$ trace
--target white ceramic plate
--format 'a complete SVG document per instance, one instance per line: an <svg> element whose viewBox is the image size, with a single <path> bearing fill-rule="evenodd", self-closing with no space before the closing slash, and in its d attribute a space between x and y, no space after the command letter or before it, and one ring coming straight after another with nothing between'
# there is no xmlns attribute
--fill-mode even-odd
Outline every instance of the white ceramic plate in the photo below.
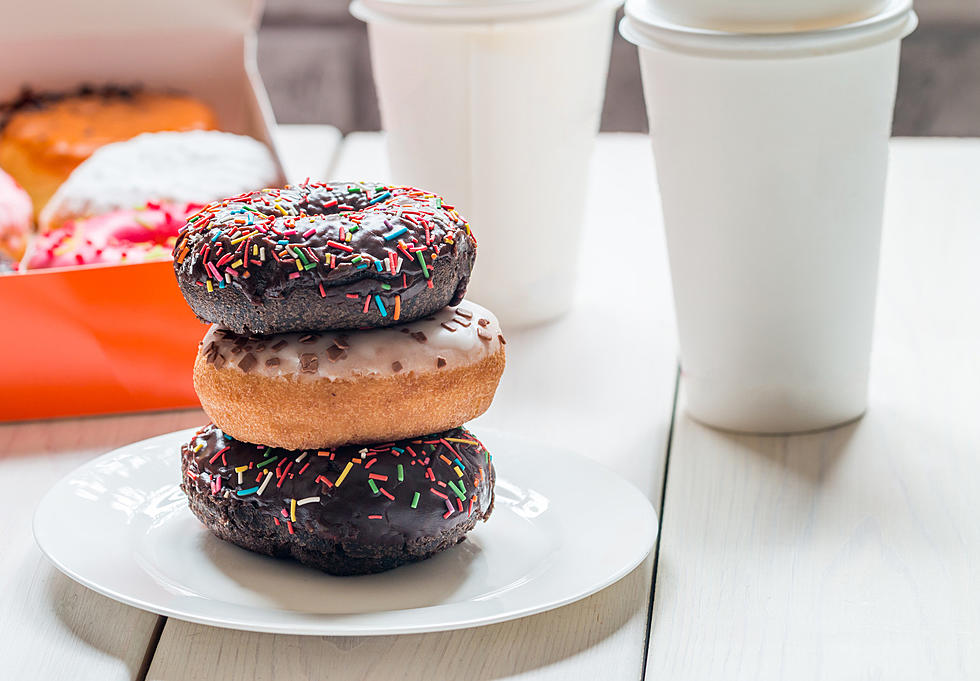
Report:
<svg viewBox="0 0 980 681"><path fill-rule="evenodd" d="M497 474L495 510L489 522L480 524L462 544L429 560L377 575L336 578L300 565L255 554L213 537L191 513L179 487L179 446L195 432L191 430L164 435L123 447L85 464L55 485L42 500L34 517L34 534L39 547L60 570L81 584L118 601L159 614L209 625L265 632L317 635L375 635L425 632L478 626L534 614L576 601L618 581L642 561L653 546L657 529L655 513L647 499L631 485L586 457L482 430L481 437L493 454Z"/></svg>

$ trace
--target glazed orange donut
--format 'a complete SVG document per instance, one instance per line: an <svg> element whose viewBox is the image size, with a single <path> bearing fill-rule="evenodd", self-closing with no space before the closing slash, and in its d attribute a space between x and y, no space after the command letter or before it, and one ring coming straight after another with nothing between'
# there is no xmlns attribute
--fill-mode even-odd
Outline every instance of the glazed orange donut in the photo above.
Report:
<svg viewBox="0 0 980 681"><path fill-rule="evenodd" d="M447 307L429 317L396 326L353 331L299 332L260 337L240 335L224 327L212 326L201 344L194 368L194 385L205 411L224 432L241 441L294 450L374 443L416 437L457 427L483 413L490 405L505 364L504 338L492 312L465 300L458 307Z"/></svg>
<svg viewBox="0 0 980 681"><path fill-rule="evenodd" d="M28 238L32 230L33 218L33 206L30 198L14 179L0 169L0 253L5 255L14 260L18 260L23 256Z"/></svg>
<svg viewBox="0 0 980 681"><path fill-rule="evenodd" d="M190 96L124 90L116 87L99 91L85 90L76 95L66 96L24 94L19 101L5 106L0 119L0 165L24 187L33 200L35 210L38 214L58 187L78 165L103 145L132 138L140 133L173 130L209 129L216 127L215 115L208 106Z"/></svg>

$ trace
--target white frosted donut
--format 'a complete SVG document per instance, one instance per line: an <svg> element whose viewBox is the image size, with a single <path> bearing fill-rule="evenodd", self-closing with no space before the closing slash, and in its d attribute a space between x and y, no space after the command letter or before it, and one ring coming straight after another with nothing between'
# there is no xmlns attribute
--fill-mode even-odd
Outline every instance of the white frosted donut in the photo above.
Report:
<svg viewBox="0 0 980 681"><path fill-rule="evenodd" d="M206 204L223 197L232 196L260 187L281 185L283 181L278 165L266 145L250 137L223 132L199 131L146 133L125 141L103 146L77 167L55 193L40 215L41 231L55 229L68 220L93 216L155 202Z"/></svg>
<svg viewBox="0 0 980 681"><path fill-rule="evenodd" d="M290 449L320 448L403 439L454 428L483 413L491 403L505 363L504 340L496 317L484 308L466 300L457 307L447 307L432 316L397 326L353 331L290 333L259 337L244 336L214 324L201 343L194 371L195 387L206 412L222 430L242 441Z"/></svg>

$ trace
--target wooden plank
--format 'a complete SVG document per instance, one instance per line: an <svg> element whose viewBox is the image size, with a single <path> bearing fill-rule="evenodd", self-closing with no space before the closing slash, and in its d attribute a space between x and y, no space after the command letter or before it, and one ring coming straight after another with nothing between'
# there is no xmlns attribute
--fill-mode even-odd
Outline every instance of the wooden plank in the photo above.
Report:
<svg viewBox="0 0 980 681"><path fill-rule="evenodd" d="M835 430L795 437L751 437L719 433L679 416L670 456L647 677L651 679L953 679L980 678L980 499L976 484L980 453L980 361L980 306L979 229L980 140L895 140L892 149L869 411L861 421Z"/></svg>
<svg viewBox="0 0 980 681"><path fill-rule="evenodd" d="M594 233L611 225L635 235L647 258L647 268L623 270L613 290L603 267L584 267L576 310L554 325L508 333L508 367L491 411L473 424L474 432L493 427L571 447L613 468L636 483L657 505L661 486L675 375L674 335L662 235L651 228L659 207L649 200L609 201L609 197L649 197L653 183L649 144L643 136L602 136L594 164L586 228ZM148 678L177 680L197 676L213 681L286 678L351 679L529 678L540 679L638 679L641 675L652 568L652 557L620 583L583 601L552 612L479 629L401 637L311 638L226 631L168 619ZM333 175L345 178L383 178L387 175L381 136L359 133L346 139Z"/></svg>
<svg viewBox="0 0 980 681"><path fill-rule="evenodd" d="M111 449L152 435L201 424L207 420L199 410L128 416L0 424L0 480L5 481L0 509L0 526L4 527L0 567L0 679L89 679L101 681L132 679L137 676L159 620L156 615L116 603L71 581L44 559L34 542L30 526L37 502L51 484L80 464Z"/></svg>
<svg viewBox="0 0 980 681"><path fill-rule="evenodd" d="M446 679L639 679L649 588L649 565L645 565L602 593L551 613L481 628L420 635L372 637L309 637L260 634L206 627L168 619L147 678L156 681L182 681L191 677L211 680L302 679L360 681L423 679L430 681Z"/></svg>

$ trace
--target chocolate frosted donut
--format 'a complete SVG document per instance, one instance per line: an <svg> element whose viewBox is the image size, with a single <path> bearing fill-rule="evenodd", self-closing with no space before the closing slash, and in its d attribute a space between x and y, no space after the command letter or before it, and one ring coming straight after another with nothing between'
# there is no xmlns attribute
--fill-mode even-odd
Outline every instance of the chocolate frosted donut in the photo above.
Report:
<svg viewBox="0 0 980 681"><path fill-rule="evenodd" d="M332 450L293 451L263 447L235 440L213 425L207 425L182 447L182 488L196 517L218 537L253 551L277 557L289 557L332 574L348 575L378 572L429 557L462 541L478 520L486 520L492 512L494 475L490 454L472 434L460 428L433 435L370 447L355 445Z"/></svg>
<svg viewBox="0 0 980 681"><path fill-rule="evenodd" d="M211 204L189 219L174 248L175 273L185 298L198 317L242 334L265 334L326 329L345 329L387 326L423 317L463 299L475 256L476 243L463 219L437 196L416 189L375 184L377 183L312 183L281 189L265 189Z"/></svg>
<svg viewBox="0 0 980 681"><path fill-rule="evenodd" d="M466 300L456 308L447 307L428 318L391 327L347 332L302 332L262 337L247 336L213 325L202 342L194 368L194 385L206 413L222 430L241 440L290 449L388 441L457 427L483 413L490 405L505 364L504 340L496 319L488 310Z"/></svg>

